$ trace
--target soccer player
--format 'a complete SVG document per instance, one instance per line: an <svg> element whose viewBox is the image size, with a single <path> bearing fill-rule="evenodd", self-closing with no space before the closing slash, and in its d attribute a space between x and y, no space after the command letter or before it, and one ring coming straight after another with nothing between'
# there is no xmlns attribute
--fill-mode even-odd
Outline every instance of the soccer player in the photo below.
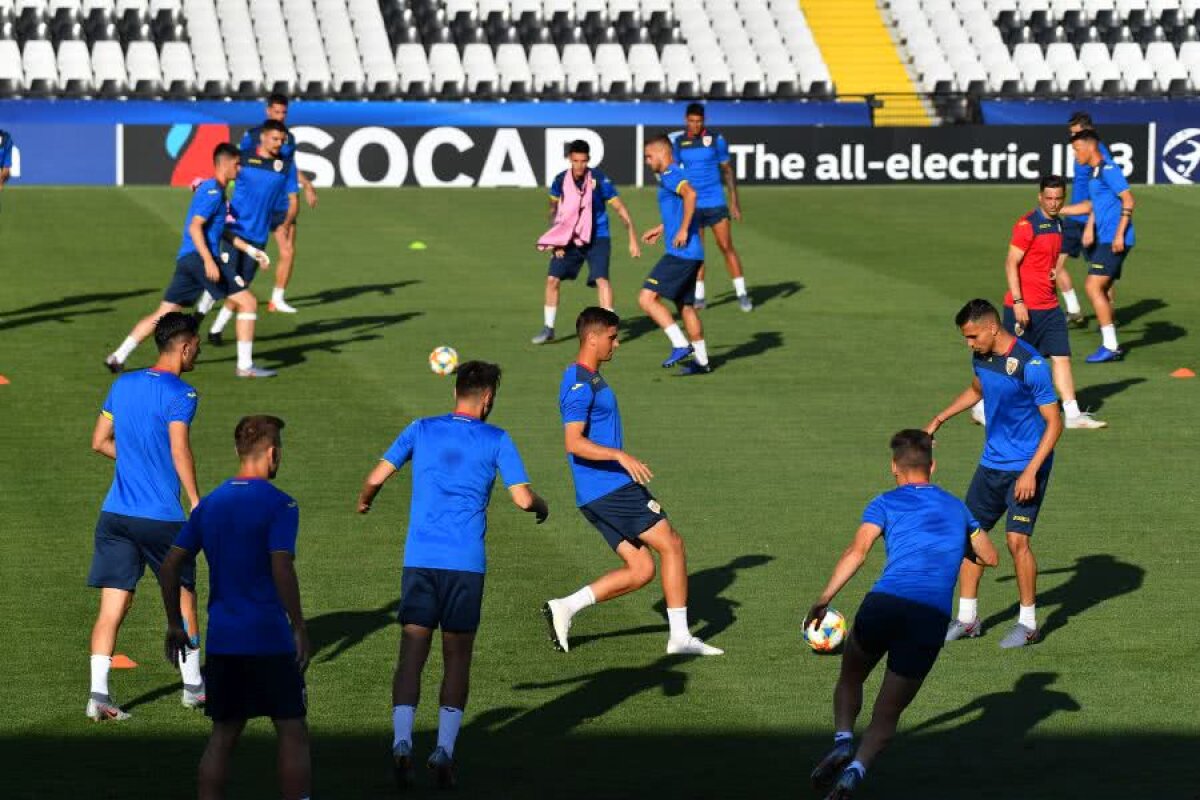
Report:
<svg viewBox="0 0 1200 800"><path fill-rule="evenodd" d="M270 226L279 249L279 256L273 292L268 307L269 312L294 313L298 310L285 302L285 292L289 282L294 264L299 206L297 198L299 189L303 189L306 202L310 209L315 209L318 202L316 191L308 176L297 169L295 162L296 142L290 130L280 151L282 157L289 162L288 184L285 196L272 211ZM286 125L289 100L285 94L275 93L268 97L265 110L266 118ZM241 141L241 149L250 153L256 146L261 135L261 128L256 127L246 131Z"/></svg>
<svg viewBox="0 0 1200 800"><path fill-rule="evenodd" d="M233 220L228 224L222 246L223 259L228 252L230 266L247 288L251 285L260 263L229 247L234 237L243 238L259 250L266 246L272 213L286 194L291 161L283 156L282 149L288 135L287 127L275 120L267 120L262 124L258 147L255 152L242 152L242 166L230 203ZM209 331L209 343L218 346L223 344L223 329L237 311L237 368L239 377L261 378L274 377L276 372L255 366L252 357L254 332L257 318L257 300L250 306L236 309L229 302L222 308Z"/></svg>
<svg viewBox="0 0 1200 800"><path fill-rule="evenodd" d="M115 461L114 479L101 510L94 534L94 552L87 585L100 589L100 608L91 636L91 686L85 714L93 720L124 720L130 717L111 699L109 675L118 632L132 603L134 592L147 564L161 581L161 565L185 520L179 497L181 484L193 509L199 501L189 433L198 403L196 391L179 377L193 369L200 348L196 322L191 316L171 311L158 320L153 331L160 356L151 368L122 375L112 385L92 434L92 450ZM182 615L188 633L182 639L183 706L194 708L205 703L205 689L199 666L199 632L196 609L194 562L188 561L178 567L183 594L176 596L176 615Z"/></svg>
<svg viewBox="0 0 1200 800"><path fill-rule="evenodd" d="M402 634L393 683L393 762L396 780L402 788L412 782L412 725L419 700L421 677L435 630L441 628L444 668L441 688L437 746L426 763L440 788L452 788L456 782L454 766L455 743L466 706L472 650L480 620L486 564L485 541L488 508L497 470L517 507L534 514L539 525L549 514L545 501L532 491L520 456L508 432L486 422L494 406L501 375L498 365L472 360L459 366L455 389L455 407L451 414L415 420L400 434L365 481L358 500L358 513L367 514L383 484L411 459L413 466L413 483L399 613Z"/></svg>
<svg viewBox="0 0 1200 800"><path fill-rule="evenodd" d="M571 191L581 195L590 184L592 193L591 202L593 221L591 242L581 246L570 245L556 249L550 262L545 288L544 323L542 330L532 339L532 344L543 344L553 340L561 282L575 280L585 259L589 265L588 286L597 288L599 306L613 309L613 294L609 277L611 245L608 205L617 213L627 230L629 254L633 258L640 258L641 251L636 228L629 212L618 195L617 187L603 171L589 168L590 146L585 140L575 140L567 146L567 156L571 167L555 176L550 188L550 217L552 222L564 195L568 173L574 186Z"/></svg>
<svg viewBox="0 0 1200 800"><path fill-rule="evenodd" d="M1063 248L1056 269L1056 282L1066 304L1067 320L1072 327L1087 327L1067 264L1068 258L1076 258L1083 252L1082 235L1088 223L1089 215L1083 214L1063 218ZM1070 204L1078 204L1089 199L1088 186L1091 175L1090 167L1076 163L1073 173ZM1075 112L1068 122L1068 129L1071 136L1083 129L1096 130L1090 115L1084 112ZM1112 157L1106 145L1101 142L1100 147L1105 159L1111 161Z"/></svg>
<svg viewBox="0 0 1200 800"><path fill-rule="evenodd" d="M112 373L121 372L127 359L144 339L153 333L156 323L163 315L191 305L206 292L211 298L227 299L238 309L253 311L257 302L228 264L227 253L221 249L222 235L225 229L228 206L225 197L226 186L238 176L240 168L240 152L230 144L222 143L213 150L214 177L200 183L194 190L185 221L181 244L177 254L175 273L157 309L137 323L119 347L105 359L105 364ZM265 253L238 237L233 237L232 246L266 268L270 263Z"/></svg>
<svg viewBox="0 0 1200 800"><path fill-rule="evenodd" d="M1119 345L1113 316L1112 291L1122 274L1123 264L1135 242L1133 222L1134 198L1120 167L1103 154L1098 136L1093 130L1083 129L1072 136L1072 145L1077 163L1091 169L1087 200L1063 208L1063 214L1091 214L1081 240L1088 249L1086 256L1089 266L1085 289L1096 313L1102 337L1102 345L1085 360L1089 363L1102 363L1120 360L1124 354Z"/></svg>
<svg viewBox="0 0 1200 800"><path fill-rule="evenodd" d="M990 531L1003 517L1007 544L1016 572L1019 600L1019 619L999 645L1006 649L1033 644L1039 638L1035 607L1037 566L1030 542L1051 472L1054 446L1064 429L1046 360L1031 346L1003 329L997 310L986 300L974 299L957 313L955 321L973 355L974 381L924 428L932 436L949 419L984 398L986 407L986 437L983 453L966 495L966 505L984 530ZM958 618L949 624L946 641L982 635L982 627L978 618L978 591L983 568L965 560L960 571Z"/></svg>
<svg viewBox="0 0 1200 800"><path fill-rule="evenodd" d="M4 189L10 177L12 164L13 142L11 135L6 131L0 128L0 192Z"/></svg>
<svg viewBox="0 0 1200 800"><path fill-rule="evenodd" d="M687 615L688 578L684 543L660 505L644 486L653 476L648 466L624 450L622 425L615 394L599 372L601 364L610 361L618 344L619 316L606 309L591 306L580 313L576 325L580 348L576 362L566 369L559 392L559 404L565 432L565 447L575 483L577 505L585 518L595 527L624 564L566 597L549 600L543 607L552 642L561 652L569 652L569 632L573 617L586 607L641 589L655 577L655 561L649 550L657 552L661 561L662 584L669 628L667 654L715 656L724 652L691 635Z"/></svg>
<svg viewBox="0 0 1200 800"><path fill-rule="evenodd" d="M735 174L730 159L727 142L723 136L706 128L704 106L699 103L690 103L685 110L685 129L672 136L675 159L682 164L698 196L697 220L700 228L711 228L718 246L722 253L742 311L751 312L753 304L747 292L741 261L732 241L732 229L730 218L740 222L742 218L738 198ZM696 287L696 307L702 310L705 305L704 268L702 263ZM728 206L724 190L728 189Z"/></svg>
<svg viewBox="0 0 1200 800"><path fill-rule="evenodd" d="M1080 411L1076 397L1070 359L1070 348L1066 318L1059 305L1054 280L1057 265L1062 263L1060 256L1065 221L1060 218L1065 192L1065 181L1057 175L1043 177L1039 184L1038 207L1020 218L1013 228L1005 268L1008 290L1006 295L1003 321L1005 329L1024 340L1039 353L1050 357L1054 382L1062 399L1067 428L1094 429L1106 427L1107 423L1097 420L1089 413Z"/></svg>
<svg viewBox="0 0 1200 800"><path fill-rule="evenodd" d="M697 375L711 372L701 321L695 307L695 287L704 252L695 215L698 195L682 169L675 164L669 137L662 135L648 141L645 146L645 162L660 181L657 197L663 222L643 234L643 241L649 244L665 239L666 251L646 279L638 299L639 306L667 335L673 349L661 366L668 369L690 357L694 360L681 368L681 375ZM670 299L676 304L687 331L686 338L661 298Z"/></svg>
<svg viewBox="0 0 1200 800"><path fill-rule="evenodd" d="M954 586L963 557L982 565L995 566L999 560L994 547L961 501L929 482L935 467L932 437L924 431L908 429L899 432L891 438L891 470L898 487L874 498L866 507L854 539L841 556L824 591L806 615L805 629L823 619L831 602L863 565L874 543L882 536L888 556L881 575L864 599L846 641L834 697L835 745L812 772L813 787L822 792L834 784L829 800L851 798L869 766L895 734L899 717L914 699L939 655L951 609ZM886 672L875 703L872 719L856 751L853 739L853 728L863 702L863 684L886 652L888 658Z"/></svg>
<svg viewBox="0 0 1200 800"><path fill-rule="evenodd" d="M173 544L162 569L162 594L168 618L165 646L169 662L186 648L187 635L177 612L181 570L203 551L209 566L208 651L205 667L209 690L206 712L213 722L212 732L199 766L199 798L223 798L232 754L249 718L270 716L278 737L278 773L284 800L300 800L309 796L311 777L304 674L311 650L301 606L300 590L294 563L299 517L297 502L272 484L281 463L283 420L272 416L247 416L236 425L234 438L240 466L236 476L226 481L203 499ZM198 660L198 655L189 653L188 660Z"/></svg>

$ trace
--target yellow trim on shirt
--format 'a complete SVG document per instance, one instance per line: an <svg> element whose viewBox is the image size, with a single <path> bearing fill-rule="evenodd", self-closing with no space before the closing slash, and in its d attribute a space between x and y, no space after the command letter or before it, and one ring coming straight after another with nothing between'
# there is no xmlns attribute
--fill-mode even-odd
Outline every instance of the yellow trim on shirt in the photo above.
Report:
<svg viewBox="0 0 1200 800"><path fill-rule="evenodd" d="M972 533L971 533L969 538L973 538L978 535L984 532L983 531L982 529L977 529Z"/></svg>
<svg viewBox="0 0 1200 800"><path fill-rule="evenodd" d="M106 410L102 410L102 415L108 419L113 420L114 418L112 413Z"/></svg>
<svg viewBox="0 0 1200 800"><path fill-rule="evenodd" d="M679 188L688 183L687 179L681 179L677 185L675 190L676 194L680 194Z"/></svg>

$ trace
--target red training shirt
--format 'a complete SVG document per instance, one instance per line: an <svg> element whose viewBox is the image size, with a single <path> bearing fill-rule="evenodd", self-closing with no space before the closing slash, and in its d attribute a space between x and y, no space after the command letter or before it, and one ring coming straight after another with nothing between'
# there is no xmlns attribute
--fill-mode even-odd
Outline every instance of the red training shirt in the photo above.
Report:
<svg viewBox="0 0 1200 800"><path fill-rule="evenodd" d="M1054 277L1054 273L1062 246L1062 224L1060 218L1049 218L1038 208L1018 219L1013 229L1011 244L1026 252L1019 266L1019 278L1022 295L1026 308L1030 310L1042 310L1055 309L1059 307ZM1005 305L1010 307L1014 304L1011 291L1005 294Z"/></svg>

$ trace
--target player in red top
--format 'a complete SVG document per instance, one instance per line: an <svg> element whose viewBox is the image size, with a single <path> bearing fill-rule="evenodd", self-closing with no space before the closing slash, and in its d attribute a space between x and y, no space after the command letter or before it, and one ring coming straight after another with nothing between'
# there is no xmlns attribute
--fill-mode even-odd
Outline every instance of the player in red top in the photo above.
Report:
<svg viewBox="0 0 1200 800"><path fill-rule="evenodd" d="M1003 324L1005 328L1051 359L1054 382L1062 400L1067 428L1094 429L1106 427L1107 423L1097 420L1089 413L1080 411L1076 398L1070 359L1070 350L1066 317L1060 307L1056 291L1056 269L1063 244L1063 222L1059 215L1065 199L1065 179L1053 174L1040 180L1037 208L1021 217L1014 226L1005 265L1008 290L1004 302Z"/></svg>

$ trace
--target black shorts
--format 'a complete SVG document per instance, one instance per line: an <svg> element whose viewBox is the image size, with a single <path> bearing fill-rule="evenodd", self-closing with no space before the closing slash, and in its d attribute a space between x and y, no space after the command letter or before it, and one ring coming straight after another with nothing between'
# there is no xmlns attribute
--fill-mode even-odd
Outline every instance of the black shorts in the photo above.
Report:
<svg viewBox="0 0 1200 800"><path fill-rule="evenodd" d="M580 247L568 246L561 258L553 256L549 264L548 275L566 281L576 280L585 260L589 266L587 285L594 288L598 279L608 279L611 255L611 238L595 238L590 244Z"/></svg>
<svg viewBox="0 0 1200 800"><path fill-rule="evenodd" d="M695 305L695 291L698 273L704 261L681 258L667 253L658 261L642 286L666 299L673 301L678 306Z"/></svg>
<svg viewBox="0 0 1200 800"><path fill-rule="evenodd" d="M221 259L229 268L235 288L228 293L232 294L247 289L255 278L260 265L257 260L235 247L232 242L223 239L221 243Z"/></svg>
<svg viewBox="0 0 1200 800"><path fill-rule="evenodd" d="M602 535L614 552L622 542L626 541L638 548L643 546L640 536L668 517L661 506L642 484L631 483L579 507L581 513Z"/></svg>
<svg viewBox="0 0 1200 800"><path fill-rule="evenodd" d="M943 646L950 617L937 608L881 592L870 592L865 597L854 620L851 635L862 649L870 654L888 653L887 668L901 677L922 681L932 668Z"/></svg>
<svg viewBox="0 0 1200 800"><path fill-rule="evenodd" d="M183 526L184 522L176 522L134 517L102 511L97 522L94 535L94 550L87 584L94 588L110 588L134 592L147 564L157 578L161 565ZM181 585L189 589L195 589L195 559L187 558L179 576Z"/></svg>
<svg viewBox="0 0 1200 800"><path fill-rule="evenodd" d="M714 207L700 208L695 208L695 220L699 228L711 227L722 221L730 218L730 213L726 204Z"/></svg>
<svg viewBox="0 0 1200 800"><path fill-rule="evenodd" d="M404 567L402 575L402 590L398 619L402 625L412 624L431 629L441 628L443 632L470 633L477 631L480 623L485 574L475 572L417 567Z"/></svg>
<svg viewBox="0 0 1200 800"><path fill-rule="evenodd" d="M1114 253L1110 242L1098 242L1084 254L1088 265L1088 276L1100 276L1107 277L1115 281L1120 280L1122 276L1123 264L1133 247L1127 247L1122 253Z"/></svg>
<svg viewBox="0 0 1200 800"><path fill-rule="evenodd" d="M1079 257L1083 251L1082 242L1082 234L1086 223L1069 218L1063 218L1062 246L1061 252L1071 258Z"/></svg>
<svg viewBox="0 0 1200 800"><path fill-rule="evenodd" d="M1048 461L1037 474L1035 495L1028 502L1019 503L1015 500L1013 491L1015 483L1021 475L1021 471L1008 471L978 466L967 492L965 503L972 515L980 524L983 530L990 532L1001 518L1005 516L1005 531L1031 536L1044 499L1053 463Z"/></svg>
<svg viewBox="0 0 1200 800"><path fill-rule="evenodd" d="M269 229L273 232L283 224L287 216L288 209L285 206L285 208L273 211L269 221Z"/></svg>
<svg viewBox="0 0 1200 800"><path fill-rule="evenodd" d="M1065 315L1061 308L1047 309L1029 309L1029 324L1021 332L1017 331L1014 311L1011 306L1005 306L1003 313L1003 324L1006 330L1018 336L1041 354L1050 357L1070 357L1070 347Z"/></svg>
<svg viewBox="0 0 1200 800"><path fill-rule="evenodd" d="M264 716L276 720L304 718L307 712L306 685L294 654L250 655L227 655L208 652L203 672L206 690L205 714L217 722L241 721Z"/></svg>
<svg viewBox="0 0 1200 800"><path fill-rule="evenodd" d="M236 287L233 269L226 266L223 254L220 250L214 256L221 274L217 282L210 281L204 269L203 260L198 253L191 253L178 260L172 279L163 296L164 301L182 306L191 306L206 290L217 301L241 290Z"/></svg>

